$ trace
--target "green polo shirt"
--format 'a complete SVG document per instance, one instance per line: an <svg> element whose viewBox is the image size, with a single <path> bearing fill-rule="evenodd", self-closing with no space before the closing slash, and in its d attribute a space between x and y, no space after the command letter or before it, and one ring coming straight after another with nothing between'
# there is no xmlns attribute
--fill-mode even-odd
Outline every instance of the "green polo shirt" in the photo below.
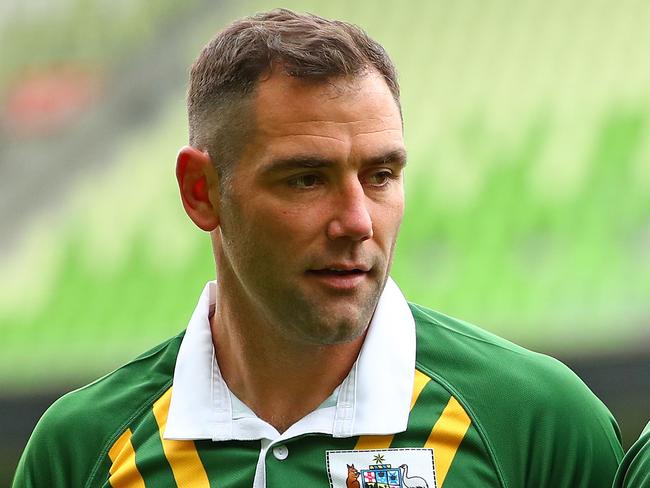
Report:
<svg viewBox="0 0 650 488"><path fill-rule="evenodd" d="M622 455L619 430L609 411L567 367L552 358L526 350L471 325L414 304L408 305L417 332L410 404L404 430L376 435L335 435L306 431L267 450L269 440L168 439L164 434L170 407L174 369L184 334L178 335L101 379L58 400L40 420L20 461L13 487L217 487L222 488L249 487L259 482L260 457L264 472L263 485L269 487L300 486L318 488L406 488L416 486L455 488L481 487L524 488L609 488ZM401 385L378 376L370 379L371 403L388 402ZM400 351L386 349L367 351L389 364Z"/></svg>

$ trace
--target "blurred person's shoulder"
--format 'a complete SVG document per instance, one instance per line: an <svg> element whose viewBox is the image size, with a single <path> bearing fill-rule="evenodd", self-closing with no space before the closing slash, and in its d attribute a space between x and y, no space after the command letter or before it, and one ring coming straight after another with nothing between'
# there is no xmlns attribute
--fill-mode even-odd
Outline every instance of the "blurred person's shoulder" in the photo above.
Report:
<svg viewBox="0 0 650 488"><path fill-rule="evenodd" d="M648 423L638 440L630 448L625 455L616 475L614 484L614 488L650 488L650 423Z"/></svg>
<svg viewBox="0 0 650 488"><path fill-rule="evenodd" d="M602 486L593 480L601 473L611 480L622 455L619 427L608 409L573 371L556 359L524 348L469 323L415 304L410 304L417 328L417 348L416 367L437 382L458 400L479 432L498 469L517 486L544 486L552 480L560 486ZM548 471L550 465L561 466L564 474L555 479ZM575 481L590 470L592 474L580 483Z"/></svg>
<svg viewBox="0 0 650 488"><path fill-rule="evenodd" d="M140 417L151 411L152 404L170 389L178 351L184 332L146 352L107 375L85 386L64 395L51 405L40 419L22 455L15 477L14 486L42 486L43 482L50 486L83 486L98 471L104 471L102 464L106 464L110 448L121 434Z"/></svg>

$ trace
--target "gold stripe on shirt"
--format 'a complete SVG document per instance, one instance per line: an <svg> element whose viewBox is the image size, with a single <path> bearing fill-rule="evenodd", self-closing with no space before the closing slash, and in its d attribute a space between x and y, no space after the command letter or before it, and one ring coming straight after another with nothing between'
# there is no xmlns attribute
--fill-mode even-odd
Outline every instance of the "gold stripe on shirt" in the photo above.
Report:
<svg viewBox="0 0 650 488"><path fill-rule="evenodd" d="M459 402L452 396L433 428L424 447L429 448L433 448L436 474L439 487L442 487L457 451L471 424L471 420Z"/></svg>
<svg viewBox="0 0 650 488"><path fill-rule="evenodd" d="M364 436L360 436L354 449L357 450L384 449L389 448L395 435L366 435ZM410 408L412 410L421 392L431 379L431 378L416 369L414 377L414 383Z"/></svg>
<svg viewBox="0 0 650 488"><path fill-rule="evenodd" d="M110 485L114 488L145 488L145 484L135 463L135 452L131 442L132 432L129 428L120 436L109 450L108 454L112 464L109 470L110 475L109 480Z"/></svg>
<svg viewBox="0 0 650 488"><path fill-rule="evenodd" d="M179 488L210 488L209 480L195 447L194 441L190 440L168 440L163 438L164 431L166 426L172 391L171 387L163 396L154 403L153 408L153 413L159 428L159 433L163 448L164 453L171 468L176 483Z"/></svg>

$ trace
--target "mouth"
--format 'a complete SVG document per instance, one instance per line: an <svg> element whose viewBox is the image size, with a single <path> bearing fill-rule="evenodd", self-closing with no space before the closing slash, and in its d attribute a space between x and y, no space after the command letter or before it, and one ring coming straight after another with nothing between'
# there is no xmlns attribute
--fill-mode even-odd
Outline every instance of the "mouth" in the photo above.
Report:
<svg viewBox="0 0 650 488"><path fill-rule="evenodd" d="M325 287L341 291L352 290L361 284L368 276L371 268L363 265L347 265L343 266L335 265L309 270L307 274Z"/></svg>
<svg viewBox="0 0 650 488"><path fill-rule="evenodd" d="M309 273L313 273L319 275L329 275L342 276L355 275L367 273L368 272L358 268L347 269L331 268L324 268L322 269L310 270Z"/></svg>

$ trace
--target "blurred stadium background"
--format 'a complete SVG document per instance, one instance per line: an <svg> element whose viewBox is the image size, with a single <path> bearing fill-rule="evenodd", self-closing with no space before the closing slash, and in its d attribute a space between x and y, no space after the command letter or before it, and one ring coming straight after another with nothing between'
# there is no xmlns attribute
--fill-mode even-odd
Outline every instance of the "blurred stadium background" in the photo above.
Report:
<svg viewBox="0 0 650 488"><path fill-rule="evenodd" d="M393 274L410 299L473 322L528 347L557 356L575 369L616 415L628 446L650 415L650 64L648 60L650 3L639 1L496 0L491 2L426 0L403 3L392 1L283 1L282 6L357 22L387 47L400 70L409 159L406 181L408 203ZM277 6L266 1L4 0L0 5L0 431L0 485L8 484L26 439L42 411L59 395L107 372L184 327L205 281L214 276L209 241L186 218L177 197L174 176L175 151L186 142L184 96L187 68L214 31L238 16Z"/></svg>

